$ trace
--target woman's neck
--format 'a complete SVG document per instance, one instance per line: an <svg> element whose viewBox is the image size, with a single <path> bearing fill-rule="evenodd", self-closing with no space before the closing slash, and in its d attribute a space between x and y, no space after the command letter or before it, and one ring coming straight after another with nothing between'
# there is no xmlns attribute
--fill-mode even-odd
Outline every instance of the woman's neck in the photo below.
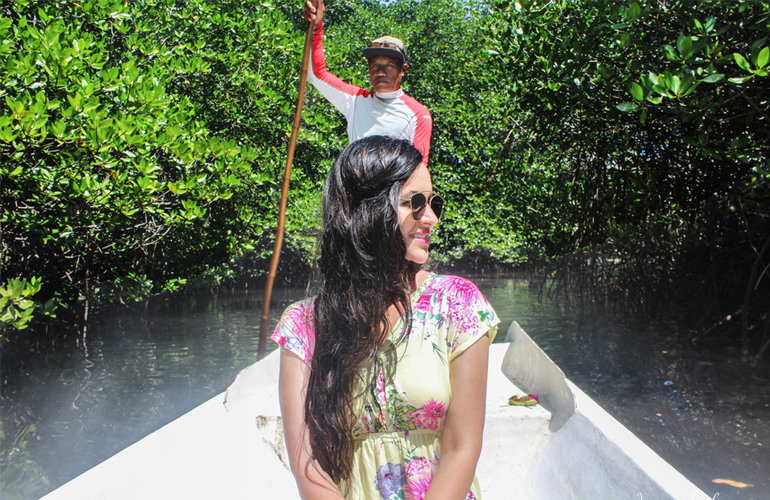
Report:
<svg viewBox="0 0 770 500"><path fill-rule="evenodd" d="M384 342L401 316L397 306L393 303L386 312L386 316L387 322L386 331L382 340ZM424 282L430 274L429 272L420 269L411 276L408 285L408 294L411 296Z"/></svg>
<svg viewBox="0 0 770 500"><path fill-rule="evenodd" d="M423 283L430 273L427 271L421 269L416 273L414 274L410 283L410 288L409 293L411 294L415 292Z"/></svg>

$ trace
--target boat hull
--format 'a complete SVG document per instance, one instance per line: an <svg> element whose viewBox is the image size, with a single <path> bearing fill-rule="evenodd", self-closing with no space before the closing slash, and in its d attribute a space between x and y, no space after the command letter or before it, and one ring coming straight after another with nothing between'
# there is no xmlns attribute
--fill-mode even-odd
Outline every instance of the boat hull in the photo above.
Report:
<svg viewBox="0 0 770 500"><path fill-rule="evenodd" d="M485 500L524 498L530 500L581 499L621 500L708 500L708 496L668 464L571 382L564 379L570 393L568 399L550 398L553 414L541 405L533 407L508 406L508 397L529 391L512 383L504 374L512 370L511 361L518 352L517 367L524 361L541 362L524 334L515 341L491 345L485 437L477 472ZM223 498L230 500L259 498L300 499L288 466L281 424L277 387L280 356L277 351L242 372L229 389L45 496L44 500L120 499Z"/></svg>

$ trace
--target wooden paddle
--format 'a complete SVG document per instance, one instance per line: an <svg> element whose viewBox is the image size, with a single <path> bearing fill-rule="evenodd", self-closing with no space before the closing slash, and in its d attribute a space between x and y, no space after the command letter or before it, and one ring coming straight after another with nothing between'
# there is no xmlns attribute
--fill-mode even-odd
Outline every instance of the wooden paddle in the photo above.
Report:
<svg viewBox="0 0 770 500"><path fill-rule="evenodd" d="M509 328L505 341L511 343L505 355L501 369L508 379L525 392L537 395L539 404L552 413L549 429L554 432L560 429L575 412L575 398L566 381L564 373L560 369L514 320Z"/></svg>
<svg viewBox="0 0 770 500"><path fill-rule="evenodd" d="M265 288L261 325L258 346L258 359L264 358L265 352L271 294L281 250L284 232L286 210L292 163L297 140L298 131L301 120L301 115L307 80L309 57L315 22L310 22L306 35L301 68L299 90L297 106L289 146L286 165L284 173L274 247L268 276ZM317 0L312 3L317 7Z"/></svg>

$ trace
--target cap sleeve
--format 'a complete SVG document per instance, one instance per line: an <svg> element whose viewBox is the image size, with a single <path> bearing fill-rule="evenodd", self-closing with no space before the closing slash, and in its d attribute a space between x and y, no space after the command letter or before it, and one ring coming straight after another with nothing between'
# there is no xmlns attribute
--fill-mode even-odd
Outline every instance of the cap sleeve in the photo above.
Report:
<svg viewBox="0 0 770 500"><path fill-rule="evenodd" d="M281 346L294 353L309 366L314 349L315 339L315 328L313 315L314 311L314 299L307 299L290 305L284 312L275 330L270 338Z"/></svg>
<svg viewBox="0 0 770 500"><path fill-rule="evenodd" d="M450 282L446 291L449 301L449 318L450 322L447 339L450 351L449 359L453 359L467 349L486 334L490 337L488 342L492 342L497 332L500 321L494 310L485 297L471 281L458 277L449 277Z"/></svg>

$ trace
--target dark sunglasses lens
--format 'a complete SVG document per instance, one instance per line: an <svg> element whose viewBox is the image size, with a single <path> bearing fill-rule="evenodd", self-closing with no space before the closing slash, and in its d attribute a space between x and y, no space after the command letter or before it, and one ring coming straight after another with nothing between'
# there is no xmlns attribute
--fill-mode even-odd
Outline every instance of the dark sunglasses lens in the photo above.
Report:
<svg viewBox="0 0 770 500"><path fill-rule="evenodd" d="M445 202L439 195L435 195L430 202L431 208L435 215L437 219L440 219L443 212Z"/></svg>
<svg viewBox="0 0 770 500"><path fill-rule="evenodd" d="M415 193L411 198L411 205L412 213L414 220L420 220L424 214L425 208L427 205L427 199L424 194L420 193Z"/></svg>
<svg viewBox="0 0 770 500"><path fill-rule="evenodd" d="M411 205L413 218L416 220L420 220L424 216L428 201L427 197L421 193L416 193L411 198ZM436 217L438 220L440 218L443 212L445 202L439 195L433 195L430 200L430 206Z"/></svg>

